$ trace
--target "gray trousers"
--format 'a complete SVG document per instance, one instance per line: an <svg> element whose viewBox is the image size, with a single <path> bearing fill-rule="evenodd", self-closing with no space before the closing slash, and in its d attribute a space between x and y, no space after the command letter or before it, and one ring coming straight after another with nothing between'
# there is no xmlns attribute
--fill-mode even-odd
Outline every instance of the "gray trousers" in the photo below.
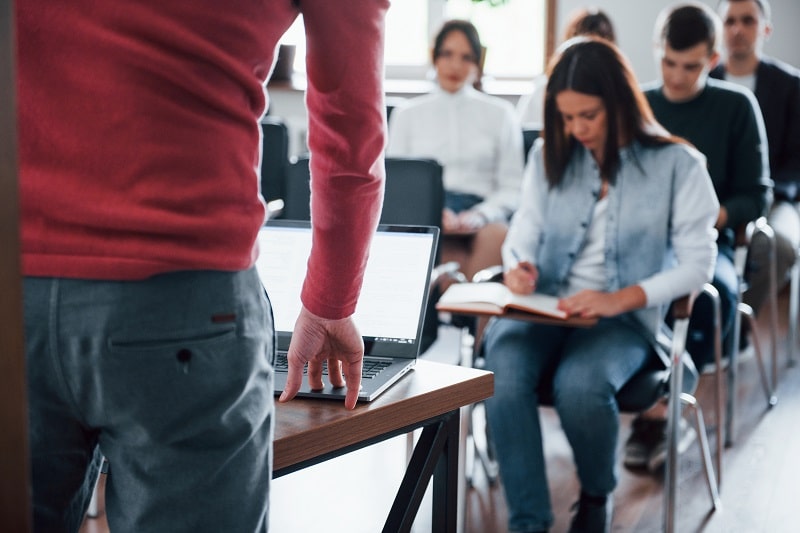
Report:
<svg viewBox="0 0 800 533"><path fill-rule="evenodd" d="M133 282L86 281L49 278L24 279L24 304L34 519L35 531L77 531L89 501L101 456L105 456L110 464L106 488L106 513L111 532L267 532L273 420L272 362L274 339L270 306L254 268L243 272L182 271Z"/></svg>

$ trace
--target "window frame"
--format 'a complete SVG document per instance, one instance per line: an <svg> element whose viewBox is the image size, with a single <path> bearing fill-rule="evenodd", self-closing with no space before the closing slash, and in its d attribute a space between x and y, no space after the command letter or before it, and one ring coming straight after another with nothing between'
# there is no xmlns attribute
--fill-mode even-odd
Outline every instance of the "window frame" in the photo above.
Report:
<svg viewBox="0 0 800 533"><path fill-rule="evenodd" d="M430 75L431 68L429 59L425 63L416 65L404 65L385 63L385 75L387 80L426 80ZM547 60L555 50L556 35L557 0L544 0L545 20L545 31L542 63L546 68ZM428 15L427 34L432 37L446 20L446 0L427 0ZM539 73L535 73L531 76L496 76L496 79L503 81L515 81L530 80ZM526 1L524 0L507 0L511 1Z"/></svg>
<svg viewBox="0 0 800 533"><path fill-rule="evenodd" d="M387 83L387 93L408 94L423 93L429 90L428 85L432 80L432 68L427 56L423 64L403 65L385 63L385 79ZM282 44L294 45L299 49L295 57L293 73L288 85L299 90L305 90L304 44L302 34L302 23L299 18L296 26L281 39ZM494 76L490 71L484 79L489 83L484 85L486 92L514 95L524 94L530 90L528 83L540 73L534 73L529 76L514 77L508 76ZM545 4L545 29L542 65L546 67L547 61L555 49L558 0L543 0ZM425 0L428 12L427 33L432 37L446 19L445 12L446 0ZM273 87L285 82L275 80L270 83ZM511 1L527 1L525 0L507 0Z"/></svg>

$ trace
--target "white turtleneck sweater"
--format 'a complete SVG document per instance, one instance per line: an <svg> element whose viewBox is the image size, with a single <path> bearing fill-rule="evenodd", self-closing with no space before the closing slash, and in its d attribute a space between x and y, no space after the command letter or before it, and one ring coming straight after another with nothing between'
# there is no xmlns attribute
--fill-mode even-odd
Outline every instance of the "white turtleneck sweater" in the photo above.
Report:
<svg viewBox="0 0 800 533"><path fill-rule="evenodd" d="M518 205L524 160L521 127L512 105L504 100L480 92L468 85L455 93L450 93L438 88L429 94L412 99L394 109L389 126L388 156L429 157L437 160L444 166L444 186L447 191L473 194L483 198L483 202L474 207L490 221L506 221Z"/></svg>

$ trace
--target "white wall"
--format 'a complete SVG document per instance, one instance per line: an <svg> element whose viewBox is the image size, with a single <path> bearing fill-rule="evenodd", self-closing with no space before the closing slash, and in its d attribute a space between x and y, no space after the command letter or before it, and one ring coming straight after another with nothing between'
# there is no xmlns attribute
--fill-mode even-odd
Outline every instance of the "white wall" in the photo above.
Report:
<svg viewBox="0 0 800 533"><path fill-rule="evenodd" d="M557 24L559 36L570 13L580 7L591 5L604 10L612 20L617 36L618 44L632 63L638 79L642 82L653 80L658 75L653 54L652 39L655 20L662 9L677 3L673 0L558 0ZM800 68L800 40L794 32L800 22L800 3L796 0L771 0L774 30L772 36L765 45L764 52ZM718 0L701 0L713 9L717 8Z"/></svg>
<svg viewBox="0 0 800 533"><path fill-rule="evenodd" d="M652 38L655 21L661 10L678 2L674 0L558 0L557 25L557 36L560 36L562 28L571 12L580 7L591 5L601 8L612 18L617 35L618 43L633 65L636 75L641 83L656 79L658 74L653 53ZM765 46L765 53L780 59L800 68L800 39L795 32L800 21L800 0L771 0L774 31ZM290 151L293 156L305 150L304 142L306 117L302 93L289 90L270 90L270 99L273 113L288 120L290 128ZM701 0L715 10L719 0Z"/></svg>

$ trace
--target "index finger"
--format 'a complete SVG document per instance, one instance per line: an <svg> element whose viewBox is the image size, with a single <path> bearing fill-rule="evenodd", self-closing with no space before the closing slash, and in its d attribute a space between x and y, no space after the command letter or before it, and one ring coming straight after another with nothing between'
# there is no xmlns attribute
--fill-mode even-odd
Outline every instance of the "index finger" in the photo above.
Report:
<svg viewBox="0 0 800 533"><path fill-rule="evenodd" d="M348 409L353 409L356 405L361 386L362 367L363 363L360 357L356 362L343 361L343 367L347 389L345 401L345 407Z"/></svg>
<svg viewBox="0 0 800 533"><path fill-rule="evenodd" d="M302 385L303 376L303 372L305 365L298 357L287 357L288 363L288 373L284 389L278 400L281 403L288 402L294 398Z"/></svg>

